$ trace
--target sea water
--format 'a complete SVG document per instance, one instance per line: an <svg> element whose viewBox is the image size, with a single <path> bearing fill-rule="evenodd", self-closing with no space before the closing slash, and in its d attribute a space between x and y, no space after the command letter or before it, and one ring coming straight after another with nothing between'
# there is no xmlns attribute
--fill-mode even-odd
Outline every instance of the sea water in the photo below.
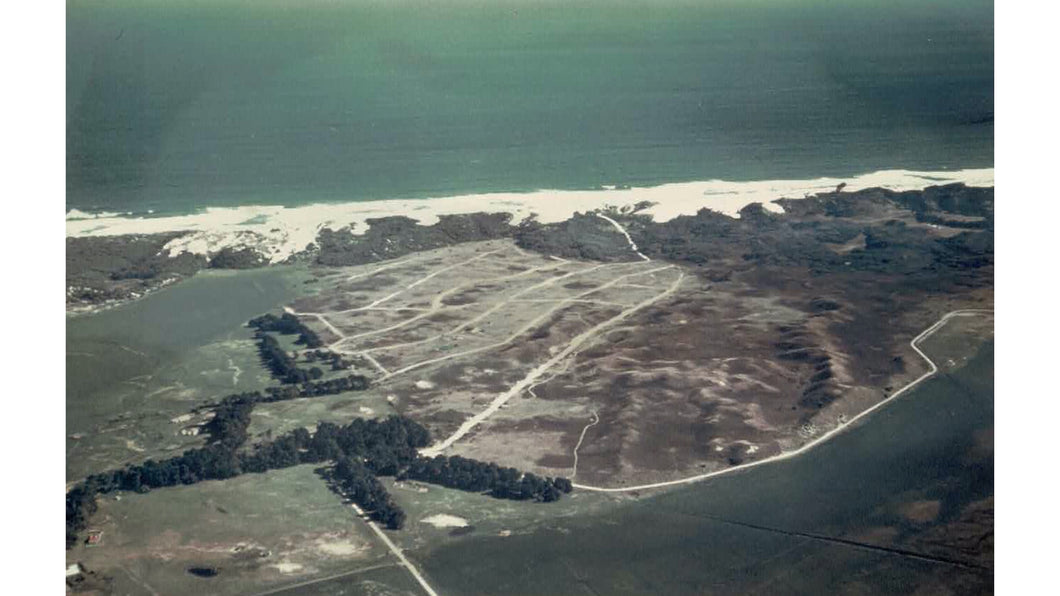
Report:
<svg viewBox="0 0 1060 596"><path fill-rule="evenodd" d="M91 212L178 214L249 204L285 205L625 185L641 186L714 179L735 181L843 177L890 169L945 170L993 167L993 4L976 0L827 2L812 0L678 2L528 1L478 2L270 0L116 1L67 3L67 208Z"/></svg>

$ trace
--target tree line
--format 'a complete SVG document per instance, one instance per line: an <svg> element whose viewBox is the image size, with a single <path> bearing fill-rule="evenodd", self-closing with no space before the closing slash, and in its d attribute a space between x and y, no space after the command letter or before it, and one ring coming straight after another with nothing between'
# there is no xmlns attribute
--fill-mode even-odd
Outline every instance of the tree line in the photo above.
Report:
<svg viewBox="0 0 1060 596"><path fill-rule="evenodd" d="M424 458L416 451L431 443L429 430L409 418L394 415L382 420L357 418L344 426L321 421L313 433L301 427L274 440L247 447L251 412L257 403L332 394L368 388L369 380L360 374L324 381L305 380L263 390L229 395L211 407L215 416L203 427L208 439L204 447L183 451L182 455L158 461L150 459L144 463L90 476L69 491L66 498L67 548L71 547L97 508L96 496L120 490L144 493L153 489L229 478L246 473L259 473L306 463L336 463L319 471L329 480L331 488L360 506L370 517L392 529L401 529L406 516L377 478L383 476L418 480L457 489L487 494L497 498L550 502L571 491L571 482L564 478L546 478L459 456ZM270 356L279 344L267 332L293 333L292 315L277 317L268 314L251 322L270 357L262 360L269 364L294 361L281 349L283 358Z"/></svg>
<svg viewBox="0 0 1060 596"><path fill-rule="evenodd" d="M333 468L325 473L331 484L332 489L359 505L370 517L384 524L390 529L399 529L403 527L406 516L405 512L397 505L373 472L358 459L341 456Z"/></svg>
<svg viewBox="0 0 1060 596"><path fill-rule="evenodd" d="M72 546L79 532L86 527L87 519L96 509L95 496L120 490L145 493L153 489L232 477L245 473L259 473L306 463L318 463L345 458L366 462L373 474L393 471L415 458L416 449L428 445L431 437L425 428L408 418L393 415L382 421L358 419L343 427L324 421L312 435L305 428L299 428L273 441L260 444L249 450L239 450L246 441L253 401L227 400L216 407L216 415L206 426L210 441L205 447L188 450L178 456L160 461L150 459L141 464L90 476L67 494L67 547ZM366 509L378 510L378 491L373 491L373 501L357 502ZM394 516L389 514L378 519L389 524Z"/></svg>
<svg viewBox="0 0 1060 596"><path fill-rule="evenodd" d="M265 395L256 401L265 402L283 401L291 399L313 397L338 394L349 391L362 391L370 387L370 380L362 375L355 374L323 381L307 382L298 385L286 385L278 387L269 387L265 389Z"/></svg>
<svg viewBox="0 0 1060 596"><path fill-rule="evenodd" d="M558 500L562 493L569 493L572 489L570 479L542 477L529 473L523 473L512 467L501 467L492 462L484 462L459 456L438 455L433 458L418 456L398 476L399 480L412 479L466 491L485 493L497 498L549 502Z"/></svg>
<svg viewBox="0 0 1060 596"><path fill-rule="evenodd" d="M314 331L306 326L297 316L285 312L279 317L268 313L250 320L248 326L264 333L273 332L285 335L296 334L300 337L294 342L298 345L304 345L308 348L315 349L323 346L323 342Z"/></svg>
<svg viewBox="0 0 1060 596"><path fill-rule="evenodd" d="M310 381L297 385L286 385L267 387L262 392L258 390L228 395L218 403L195 408L195 412L206 409L215 410L225 404L236 403L269 403L302 398L318 397L337 394L350 391L363 391L370 387L370 379L362 375L355 374L322 381Z"/></svg>
<svg viewBox="0 0 1060 596"><path fill-rule="evenodd" d="M304 355L307 362L329 362L333 371L342 370L346 370L353 366L351 362L345 359L338 353L326 350L318 350L306 351Z"/></svg>
<svg viewBox="0 0 1060 596"><path fill-rule="evenodd" d="M283 349L275 338L267 333L259 331L254 335L258 345L259 355L263 364L281 383L290 384L304 383L323 377L323 372L318 366L307 369L301 369L287 351Z"/></svg>
<svg viewBox="0 0 1060 596"><path fill-rule="evenodd" d="M332 488L364 509L369 516L392 529L401 529L406 516L378 480L378 476L394 476L400 480L412 479L456 489L487 494L496 498L550 502L571 491L571 482L564 478L544 478L517 470L458 456L426 458L418 455L417 450L431 443L429 430L411 419L395 415L382 420L355 419L345 426L322 421L313 434L301 427L272 441L241 450L248 437L247 432L254 400L230 399L217 406L215 416L206 426L209 443L204 447L185 451L182 455L160 461L150 459L142 464L90 476L67 494L67 547L71 546L96 508L95 496L119 490L144 493L157 488L228 478L247 473L260 473L307 463L337 462L334 467L322 473L330 480Z"/></svg>

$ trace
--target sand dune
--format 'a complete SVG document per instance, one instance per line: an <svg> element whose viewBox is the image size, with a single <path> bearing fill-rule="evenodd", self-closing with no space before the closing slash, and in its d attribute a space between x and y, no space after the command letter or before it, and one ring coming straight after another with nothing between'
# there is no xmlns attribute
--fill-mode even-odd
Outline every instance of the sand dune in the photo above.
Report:
<svg viewBox="0 0 1060 596"><path fill-rule="evenodd" d="M398 199L336 204L318 204L294 207L256 205L231 208L209 208L202 212L183 216L151 217L130 217L110 213L90 214L72 209L67 215L67 236L100 236L159 233L185 230L193 232L165 245L171 255L184 251L207 254L229 247L236 248L251 247L266 255L272 263L282 262L314 242L320 229L352 226L354 235L367 230L366 220L393 215L406 215L425 225L432 225L443 215L479 212L505 212L513 214L513 225L534 213L543 222L563 221L577 211L584 212L610 205L620 207L648 200L656 204L644 211L659 221L692 214L704 207L735 217L746 204L760 202L777 213L783 210L770 202L781 197L800 198L808 194L832 190L845 181L849 191L872 187L910 190L960 181L971 186L993 186L994 168L946 172L882 171L846 179L832 178L730 182L718 180L669 184L647 188L584 190L545 190L529 193L498 193L409 200Z"/></svg>

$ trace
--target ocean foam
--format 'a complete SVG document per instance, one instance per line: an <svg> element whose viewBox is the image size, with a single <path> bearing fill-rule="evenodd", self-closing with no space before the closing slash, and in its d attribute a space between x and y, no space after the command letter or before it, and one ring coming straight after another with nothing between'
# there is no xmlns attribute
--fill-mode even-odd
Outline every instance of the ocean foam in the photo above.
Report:
<svg viewBox="0 0 1060 596"><path fill-rule="evenodd" d="M66 221L118 217L122 215L114 212L107 212L89 213L76 209L72 209L66 213Z"/></svg>
<svg viewBox="0 0 1060 596"><path fill-rule="evenodd" d="M576 212L585 212L607 206L623 207L647 200L656 204L642 212L652 215L656 221L666 221L681 215L692 215L703 207L735 217L744 206L757 201L770 211L783 212L779 206L771 202L780 198L798 198L832 190L845 181L848 192L876 186L900 191L958 182L973 186L985 187L994 185L994 168L942 172L924 172L901 170L881 171L845 179L835 178L733 182L719 180L666 184L654 187L598 190L543 190L530 193L492 193L424 199L401 199L332 204L316 204L294 207L256 205L230 208L209 208L200 213L181 216L143 218L123 216L111 213L89 214L74 209L67 213L67 236L104 236L188 231L192 232L165 245L171 255L186 251L205 255L227 248L255 248L276 264L304 250L315 241L320 230L327 227L337 230L350 225L354 234L365 233L367 219L396 215L407 216L425 225L436 223L441 215L481 212L504 212L512 214L514 225L533 214L544 223L566 220Z"/></svg>

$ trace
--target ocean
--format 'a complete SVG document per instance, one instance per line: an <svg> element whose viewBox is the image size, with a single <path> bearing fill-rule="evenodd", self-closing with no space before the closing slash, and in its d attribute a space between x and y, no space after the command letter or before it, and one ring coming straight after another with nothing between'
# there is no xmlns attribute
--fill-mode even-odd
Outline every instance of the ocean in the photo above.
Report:
<svg viewBox="0 0 1060 596"><path fill-rule="evenodd" d="M213 207L308 204L626 185L643 186L716 179L734 181L847 177L886 169L951 170L993 167L993 3L978 1L831 2L803 0L691 2L408 2L231 0L148 2L67 2L67 210L182 215Z"/></svg>

